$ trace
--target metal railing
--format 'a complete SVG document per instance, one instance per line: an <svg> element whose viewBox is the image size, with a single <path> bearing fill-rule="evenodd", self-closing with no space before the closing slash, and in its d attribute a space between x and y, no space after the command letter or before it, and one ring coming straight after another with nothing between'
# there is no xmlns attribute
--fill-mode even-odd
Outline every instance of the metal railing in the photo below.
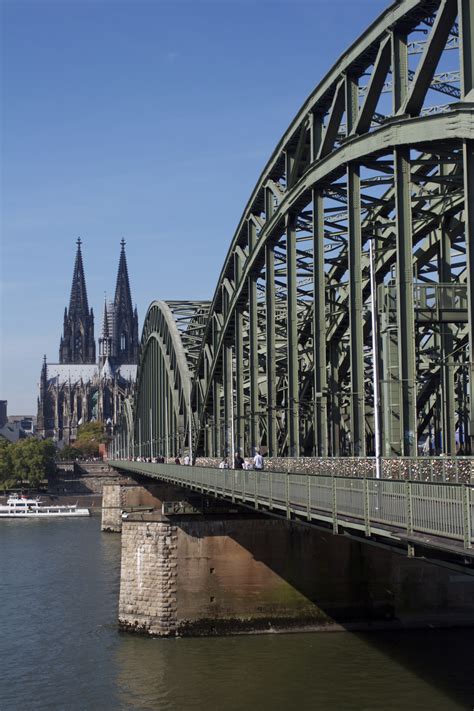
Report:
<svg viewBox="0 0 474 711"><path fill-rule="evenodd" d="M474 456L435 456L381 458L380 467L381 477L385 479L407 479L419 481L446 482L451 483L474 483ZM348 476L353 477L376 477L376 458L372 457L329 457L265 458L265 470L289 472L295 474ZM197 460L197 466L217 467L220 462L220 458L202 458Z"/></svg>
<svg viewBox="0 0 474 711"><path fill-rule="evenodd" d="M474 505L473 486L469 485L403 480L394 480L324 475L298 474L287 472L224 469L138 462L112 461L111 466L180 484L212 495L225 497L234 502L285 512L287 517L298 516L308 520L321 520L332 523L335 533L342 523L346 526L363 529L368 537L377 527L377 534L393 537L394 532L409 535L424 534L462 542L464 550L472 547L474 524Z"/></svg>

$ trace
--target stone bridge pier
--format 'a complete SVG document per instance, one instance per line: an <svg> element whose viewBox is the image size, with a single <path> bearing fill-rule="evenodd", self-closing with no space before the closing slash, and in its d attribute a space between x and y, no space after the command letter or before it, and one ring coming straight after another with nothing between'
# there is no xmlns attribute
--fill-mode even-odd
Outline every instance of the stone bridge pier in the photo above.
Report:
<svg viewBox="0 0 474 711"><path fill-rule="evenodd" d="M474 623L474 577L419 559L415 559L344 536L268 516L203 497L171 485L153 483L149 485L113 486L104 489L103 530L122 531L119 625L122 629L160 636L225 634L229 633L297 629L365 629L465 625ZM172 506L169 502L183 502L185 507ZM125 509L127 518L120 518Z"/></svg>

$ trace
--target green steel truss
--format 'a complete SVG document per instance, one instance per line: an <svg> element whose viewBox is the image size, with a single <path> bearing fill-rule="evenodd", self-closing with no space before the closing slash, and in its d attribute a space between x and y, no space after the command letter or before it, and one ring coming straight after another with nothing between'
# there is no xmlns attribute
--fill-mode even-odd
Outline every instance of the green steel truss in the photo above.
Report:
<svg viewBox="0 0 474 711"><path fill-rule="evenodd" d="M208 318L209 302L154 301L150 306L145 319L141 340L137 381L137 389L134 406L134 417L132 421L123 422L122 431L126 430L125 441L134 443L126 451L127 456L173 456L184 448L186 440L189 445L190 434L196 430L191 407L191 387L200 351L204 329Z"/></svg>
<svg viewBox="0 0 474 711"><path fill-rule="evenodd" d="M381 456L432 454L474 453L474 228L474 4L474 0L404 0L391 5L343 55L311 94L281 139L252 192L233 237L211 303L154 302L149 309L143 332L133 426L134 454L175 456L193 441L193 452L215 457L239 448L246 456L258 445L272 456L363 456L375 453L377 439ZM130 416L126 438L132 439Z"/></svg>

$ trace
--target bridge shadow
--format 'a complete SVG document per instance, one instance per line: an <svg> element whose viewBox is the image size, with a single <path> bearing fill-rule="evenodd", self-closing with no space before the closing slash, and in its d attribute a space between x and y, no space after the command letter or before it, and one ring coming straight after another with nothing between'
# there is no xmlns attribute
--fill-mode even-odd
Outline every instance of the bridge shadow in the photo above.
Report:
<svg viewBox="0 0 474 711"><path fill-rule="evenodd" d="M454 624L474 625L474 610L472 596L474 579L422 561L413 560L373 546L298 525L248 514L242 527L232 520L226 520L225 533L236 543L248 552L257 563L264 566L298 593L292 600L302 608L300 621L281 619L281 625L271 623L272 627L284 626L299 628L306 625L308 630L336 627L356 635L375 650L438 689L458 703L474 704L474 688L472 678L471 646L472 630L449 627ZM267 530L258 527L249 535L244 528L247 519L250 531L253 522L264 519L270 524ZM276 596L279 602L286 589L277 587Z"/></svg>
<svg viewBox="0 0 474 711"><path fill-rule="evenodd" d="M261 614L255 620L254 629L339 629L351 632L381 653L461 704L473 704L474 696L469 630L449 628L456 624L474 626L474 578L421 560L408 559L402 555L342 536L257 513L232 505L239 513L228 515L229 502L221 502L223 513L207 513L204 526L202 516L176 516L173 521L189 539L229 539L231 555L236 554L234 576L239 566L243 577L250 576L242 588L257 597L259 585L263 588ZM215 509L216 499L178 489L186 499L211 511ZM222 564L218 554L214 564L218 583L225 588L227 571L219 578L219 568ZM246 564L239 562L238 549L248 552ZM156 483L140 479L141 484L152 487L156 497ZM211 550L223 550L218 546L211 546ZM287 603L288 617L283 614Z"/></svg>

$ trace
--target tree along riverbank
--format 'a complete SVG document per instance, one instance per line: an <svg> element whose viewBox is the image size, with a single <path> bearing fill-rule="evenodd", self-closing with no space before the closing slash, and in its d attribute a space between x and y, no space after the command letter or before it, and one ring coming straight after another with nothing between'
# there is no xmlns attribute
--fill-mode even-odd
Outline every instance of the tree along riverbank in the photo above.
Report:
<svg viewBox="0 0 474 711"><path fill-rule="evenodd" d="M20 486L25 486L29 488L38 488L43 480L54 475L56 468L55 458L56 450L52 440L39 440L33 437L29 437L13 444L4 439L0 439L0 490L4 491Z"/></svg>

